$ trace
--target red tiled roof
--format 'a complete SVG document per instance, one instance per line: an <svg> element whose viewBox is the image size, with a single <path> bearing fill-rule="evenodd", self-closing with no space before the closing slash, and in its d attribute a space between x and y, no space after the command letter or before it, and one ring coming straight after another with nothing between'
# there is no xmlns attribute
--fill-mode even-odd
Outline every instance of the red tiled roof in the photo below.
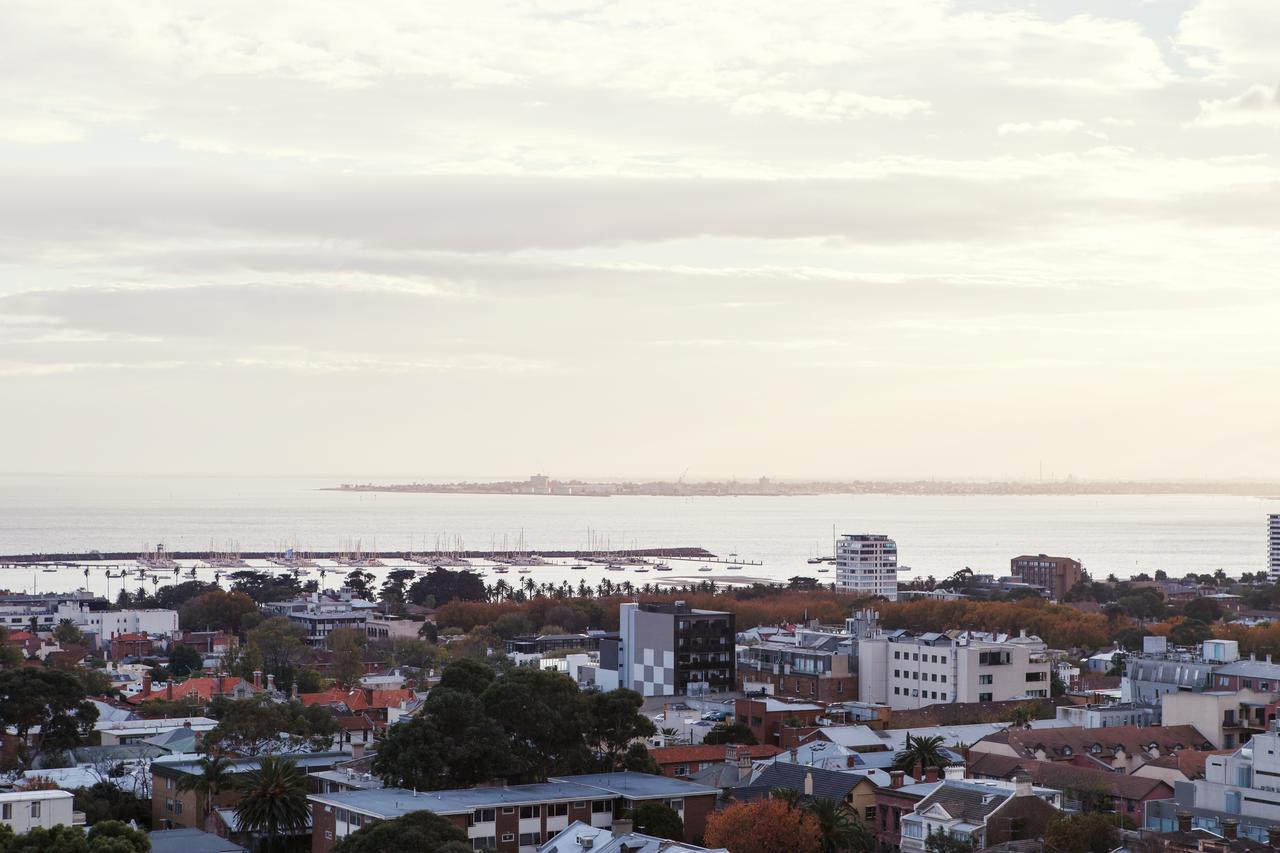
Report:
<svg viewBox="0 0 1280 853"><path fill-rule="evenodd" d="M372 708L386 708L399 705L414 698L414 692L406 689L394 690L381 690L362 688L348 690L335 687L318 693L305 693L298 696L304 705L319 705L342 704L353 711Z"/></svg>
<svg viewBox="0 0 1280 853"><path fill-rule="evenodd" d="M343 716L339 716L335 718L340 728L351 731L366 730L372 730L376 727L369 718L361 714L362 715Z"/></svg>
<svg viewBox="0 0 1280 853"><path fill-rule="evenodd" d="M1100 788L1122 798L1137 801L1155 798L1167 798L1173 795L1172 785L1159 778L1123 774L1059 762L1031 760L990 753L970 753L968 771L975 778L987 778L1012 779L1015 771L1019 769L1026 771L1036 785L1060 789Z"/></svg>
<svg viewBox="0 0 1280 853"><path fill-rule="evenodd" d="M1160 755L1180 750L1210 750L1213 746L1194 726L1188 725L1142 727L1128 726L1097 728L1068 727L1047 729L1008 729L982 738L978 743L987 742L1007 744L1022 757L1034 757L1041 749L1048 758L1060 760L1082 755L1110 755L1120 748L1128 755L1147 754L1147 748L1154 744Z"/></svg>
<svg viewBox="0 0 1280 853"><path fill-rule="evenodd" d="M234 692L239 687L246 688L253 693L261 690L237 677L225 676L219 686L219 677L203 677L191 678L184 682L168 685L145 694L139 694L129 697L128 701L135 704L147 701L165 699L180 700L195 696L207 702L215 696Z"/></svg>
<svg viewBox="0 0 1280 853"><path fill-rule="evenodd" d="M126 642L149 641L151 638L145 633L128 633L118 635L112 639L112 642L119 641Z"/></svg>
<svg viewBox="0 0 1280 853"><path fill-rule="evenodd" d="M785 751L779 747L767 744L746 746L708 745L674 746L653 748L649 752L659 765L722 761L726 759L730 748L739 750L744 749L749 750L751 759L756 760L770 758Z"/></svg>

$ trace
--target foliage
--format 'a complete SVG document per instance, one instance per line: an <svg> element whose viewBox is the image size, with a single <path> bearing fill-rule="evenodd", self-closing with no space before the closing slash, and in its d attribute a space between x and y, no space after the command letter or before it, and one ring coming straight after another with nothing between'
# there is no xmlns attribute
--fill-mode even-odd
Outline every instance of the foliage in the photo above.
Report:
<svg viewBox="0 0 1280 853"><path fill-rule="evenodd" d="M291 684L294 670L310 658L310 650L305 643L306 630L282 615L264 621L248 633L248 645L261 664L263 671L275 675L280 689L286 689Z"/></svg>
<svg viewBox="0 0 1280 853"><path fill-rule="evenodd" d="M637 742L631 744L622 758L622 768L629 771L660 775L662 770L644 743Z"/></svg>
<svg viewBox="0 0 1280 853"><path fill-rule="evenodd" d="M373 592L369 584L375 579L374 575L368 572L365 572L357 568L348 574L345 579L345 585L357 596L363 599L370 600L374 598Z"/></svg>
<svg viewBox="0 0 1280 853"><path fill-rule="evenodd" d="M945 768L951 761L941 753L944 743L944 738L940 736L920 736L908 735L903 749L894 756L893 769L911 772L917 767L930 768Z"/></svg>
<svg viewBox="0 0 1280 853"><path fill-rule="evenodd" d="M22 835L16 835L8 825L0 826L0 853L145 853L150 850L151 845L145 834L118 821L109 820L92 827L87 835L81 828L59 824L50 828L36 827Z"/></svg>
<svg viewBox="0 0 1280 853"><path fill-rule="evenodd" d="M324 684L324 680L320 673L315 669L311 667L305 667L297 673L295 681L297 687L300 693L313 693L323 691Z"/></svg>
<svg viewBox="0 0 1280 853"><path fill-rule="evenodd" d="M185 645L176 645L169 654L169 669L172 674L179 677L184 677L201 669L203 662L202 656L196 649Z"/></svg>
<svg viewBox="0 0 1280 853"><path fill-rule="evenodd" d="M1197 645L1212 637L1213 633L1209 625L1204 622L1194 619L1182 619L1169 630L1168 636L1171 643L1182 646L1192 646Z"/></svg>
<svg viewBox="0 0 1280 853"><path fill-rule="evenodd" d="M84 634L70 619L61 619L53 631L51 636L63 647L74 645L81 646L88 644Z"/></svg>
<svg viewBox="0 0 1280 853"><path fill-rule="evenodd" d="M243 593L259 604L274 601L288 600L296 597L301 591L298 579L291 574L283 573L274 576L267 572L251 570L242 570L231 573L228 578L232 583L232 589Z"/></svg>
<svg viewBox="0 0 1280 853"><path fill-rule="evenodd" d="M510 671L490 685L480 697L487 714L508 733L517 766L521 769L521 776L532 781L541 781L549 776L585 772L595 762L583 734L591 731L593 721L587 696L581 693L573 680L557 672L521 667Z"/></svg>
<svg viewBox="0 0 1280 853"><path fill-rule="evenodd" d="M74 748L89 734L98 716L97 708L87 701L83 684L74 674L54 669L24 669L0 670L0 725L13 726L20 741L24 741L31 727L40 726L42 748L58 751Z"/></svg>
<svg viewBox="0 0 1280 853"><path fill-rule="evenodd" d="M200 773L184 774L178 782L178 791L194 791L202 802L205 814L209 813L214 799L222 789L231 787L234 783L231 760L222 755L201 758L198 762Z"/></svg>
<svg viewBox="0 0 1280 853"><path fill-rule="evenodd" d="M729 723L723 722L717 724L706 733L703 740L704 744L717 745L730 744L755 745L759 742L751 730L745 723L737 722Z"/></svg>
<svg viewBox="0 0 1280 853"><path fill-rule="evenodd" d="M442 673L439 688L456 690L478 696L484 692L496 678L496 673L493 668L483 662L472 659L461 659L446 666Z"/></svg>
<svg viewBox="0 0 1280 853"><path fill-rule="evenodd" d="M632 814L633 824L636 831L656 837L680 841L684 840L684 824L678 813L664 803L657 801L645 801L636 806Z"/></svg>
<svg viewBox="0 0 1280 853"><path fill-rule="evenodd" d="M377 655L383 664L388 667L403 666L417 667L425 670L437 668L446 655L444 649L422 639L403 637L391 637L372 641L369 647L372 652Z"/></svg>
<svg viewBox="0 0 1280 853"><path fill-rule="evenodd" d="M263 694L246 699L235 700L217 696L211 704L211 714L219 720L218 725L206 735L204 740L206 751L227 750L251 756L259 755L279 743L282 733L307 742L312 749L324 749L338 731L338 725L328 708L318 705L307 706L296 700L278 703Z"/></svg>
<svg viewBox="0 0 1280 853"><path fill-rule="evenodd" d="M819 853L823 850L820 828L816 817L777 799L766 799L750 803L735 804L708 816L705 835L706 845L713 847L724 847L736 853Z"/></svg>
<svg viewBox="0 0 1280 853"><path fill-rule="evenodd" d="M402 612L406 597L407 584L416 575L412 569L392 569L387 575L380 589L380 600L385 604L390 606L392 610Z"/></svg>
<svg viewBox="0 0 1280 853"><path fill-rule="evenodd" d="M239 825L256 836L265 836L268 846L281 840L283 835L298 834L305 831L309 818L307 775L293 760L279 756L269 755L260 759L258 768L239 775L237 783L243 797L234 811Z"/></svg>
<svg viewBox="0 0 1280 853"><path fill-rule="evenodd" d="M1221 606L1214 599L1201 597L1191 600L1184 605L1182 612L1185 617L1209 624L1218 621L1222 616Z"/></svg>
<svg viewBox="0 0 1280 853"><path fill-rule="evenodd" d="M213 587L202 592L182 605L179 612L180 623L185 630L204 631L221 631L234 633L240 630L243 617L247 614L257 612L257 605L251 597L243 591L235 590L228 592L218 587Z"/></svg>
<svg viewBox="0 0 1280 853"><path fill-rule="evenodd" d="M352 628L336 628L328 637L329 646L334 655L330 670L330 674L337 684L347 687L357 685L364 673L364 648L368 638L365 632Z"/></svg>
<svg viewBox="0 0 1280 853"><path fill-rule="evenodd" d="M955 838L944 830L940 829L928 834L925 843L926 853L971 853L974 849L972 843Z"/></svg>
<svg viewBox="0 0 1280 853"><path fill-rule="evenodd" d="M1053 604L1037 599L1025 599L1014 602L948 601L929 599L882 603L878 605L882 622L888 628L905 628L911 630L934 630L938 624L960 629L1015 632L1023 628L1041 637L1053 648L1097 649L1109 645L1112 629L1104 615L1083 613L1071 607Z"/></svg>
<svg viewBox="0 0 1280 853"><path fill-rule="evenodd" d="M433 568L428 574L415 581L408 591L408 599L416 604L425 605L429 600L433 602L430 606L438 607L454 600L473 601L484 601L487 597L483 579L472 572L457 572L442 568Z"/></svg>
<svg viewBox="0 0 1280 853"><path fill-rule="evenodd" d="M509 772L512 767L511 744L501 726L487 716L480 698L470 693L445 688L441 686L431 692L421 714L392 727L382 741L374 759L373 770L389 784L423 790L434 790L471 787Z"/></svg>
<svg viewBox="0 0 1280 853"><path fill-rule="evenodd" d="M1009 710L1006 720L1015 726L1022 727L1028 726L1038 716L1036 707L1026 703L1016 705Z"/></svg>
<svg viewBox="0 0 1280 853"><path fill-rule="evenodd" d="M25 656L23 649L16 643L10 639L10 630L5 626L0 626L0 667L9 668L22 666Z"/></svg>
<svg viewBox="0 0 1280 853"><path fill-rule="evenodd" d="M843 803L829 798L816 798L806 802L802 807L818 821L823 853L870 853L874 848L874 835L861 821L852 809Z"/></svg>
<svg viewBox="0 0 1280 853"><path fill-rule="evenodd" d="M594 750L601 758L607 769L617 769L633 740L652 736L657 732L653 722L641 713L644 700L640 694L627 689L618 689L607 692L597 693L589 696L591 726L588 736Z"/></svg>
<svg viewBox="0 0 1280 853"><path fill-rule="evenodd" d="M396 853L400 851L438 851L442 853L470 853L471 847L465 832L448 819L422 809L395 819L370 823L341 840L333 849L333 853Z"/></svg>
<svg viewBox="0 0 1280 853"><path fill-rule="evenodd" d="M1047 827L1044 838L1045 844L1058 853L1107 853L1120 845L1121 837L1113 817L1095 812L1081 812L1072 815L1055 817Z"/></svg>
<svg viewBox="0 0 1280 853"><path fill-rule="evenodd" d="M151 805L150 801L122 788L111 782L103 781L86 788L81 788L74 791L74 810L85 813L87 825L93 826L103 821L113 820L126 823L133 821L142 826L150 825L151 818Z"/></svg>

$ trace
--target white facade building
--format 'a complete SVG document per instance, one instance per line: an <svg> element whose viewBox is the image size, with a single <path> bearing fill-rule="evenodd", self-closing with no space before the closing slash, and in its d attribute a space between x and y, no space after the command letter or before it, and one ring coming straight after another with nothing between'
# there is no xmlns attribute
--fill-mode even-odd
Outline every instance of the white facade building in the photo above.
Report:
<svg viewBox="0 0 1280 853"><path fill-rule="evenodd" d="M1044 653L1044 643L1035 637L982 634L976 632L926 633L919 635L897 629L876 638L862 640L859 645L859 698L861 702L887 705L896 710L914 709L940 703L985 702L1046 698L1050 695L1051 665Z"/></svg>
<svg viewBox="0 0 1280 853"><path fill-rule="evenodd" d="M846 534L839 537L836 544L836 584L839 591L853 594L882 596L891 601L897 599L897 547L895 541L884 535L876 534Z"/></svg>
<svg viewBox="0 0 1280 853"><path fill-rule="evenodd" d="M166 609L137 609L93 611L83 604L60 604L57 609L55 621L69 620L84 633L95 636L100 647L109 646L111 639L122 634L145 633L152 637L170 637L178 632L178 614L176 610Z"/></svg>
<svg viewBox="0 0 1280 853"><path fill-rule="evenodd" d="M37 827L51 828L56 825L84 825L85 819L84 814L73 812L73 793L61 790L35 790L0 794L0 823L11 828L15 834L22 835Z"/></svg>
<svg viewBox="0 0 1280 853"><path fill-rule="evenodd" d="M1268 566L1269 574L1272 580L1280 580L1280 514L1270 514L1268 520L1268 533L1269 557Z"/></svg>

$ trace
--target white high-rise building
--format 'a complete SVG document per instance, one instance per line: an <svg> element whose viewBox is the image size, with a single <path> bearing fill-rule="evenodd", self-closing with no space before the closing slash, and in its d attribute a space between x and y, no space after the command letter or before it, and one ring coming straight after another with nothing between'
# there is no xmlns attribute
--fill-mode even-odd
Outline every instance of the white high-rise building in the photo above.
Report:
<svg viewBox="0 0 1280 853"><path fill-rule="evenodd" d="M884 535L876 534L846 534L839 537L836 544L836 582L838 590L858 595L880 595L891 601L897 599L897 547L895 541Z"/></svg>
<svg viewBox="0 0 1280 853"><path fill-rule="evenodd" d="M1280 580L1280 514L1270 514L1269 519L1269 560L1268 567L1270 577L1274 580Z"/></svg>

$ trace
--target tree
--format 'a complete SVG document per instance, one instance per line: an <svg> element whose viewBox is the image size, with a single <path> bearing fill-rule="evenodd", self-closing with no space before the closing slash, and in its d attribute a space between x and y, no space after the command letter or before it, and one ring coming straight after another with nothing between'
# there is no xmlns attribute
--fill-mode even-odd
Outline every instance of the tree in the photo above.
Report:
<svg viewBox="0 0 1280 853"><path fill-rule="evenodd" d="M934 832L930 832L925 841L926 853L973 853L974 849L972 843L952 836L944 830L940 828Z"/></svg>
<svg viewBox="0 0 1280 853"><path fill-rule="evenodd" d="M180 623L185 630L239 632L243 618L246 614L258 612L258 608L253 599L243 591L235 590L228 592L216 587L206 590L182 604L179 613Z"/></svg>
<svg viewBox="0 0 1280 853"><path fill-rule="evenodd" d="M280 746L282 738L302 741L312 749L323 749L330 745L333 737L338 731L338 725L329 709L319 705L307 706L298 701L277 702L265 695L260 695L238 701L218 696L211 704L211 714L219 720L218 725L204 737L206 750L225 750L255 756Z"/></svg>
<svg viewBox="0 0 1280 853"><path fill-rule="evenodd" d="M126 823L133 821L138 824L145 825L151 822L151 805L149 799L140 797L131 791L124 790L112 780L98 782L87 788L81 788L74 791L74 810L85 813L87 825L93 826L105 821L120 821Z"/></svg>
<svg viewBox="0 0 1280 853"><path fill-rule="evenodd" d="M350 589L355 595L363 599L369 600L374 597L370 586L369 585L375 578L373 574L356 569L346 576L345 581L346 587Z"/></svg>
<svg viewBox="0 0 1280 853"><path fill-rule="evenodd" d="M194 791L202 804L203 811L198 814L197 825L203 824L203 818L211 812L214 799L222 789L231 787L234 783L233 765L231 760L223 756L214 755L202 758L198 761L199 773L184 774L178 781L178 791Z"/></svg>
<svg viewBox="0 0 1280 853"><path fill-rule="evenodd" d="M1186 603L1183 608L1183 615L1189 619L1196 620L1207 624L1211 624L1219 620L1222 616L1221 606L1214 599L1201 597L1192 600Z"/></svg>
<svg viewBox="0 0 1280 853"><path fill-rule="evenodd" d="M903 749L895 755L893 769L911 772L918 766L926 769L934 767L944 768L951 763L950 759L943 755L941 751L945 739L940 736L918 736L908 735Z"/></svg>
<svg viewBox="0 0 1280 853"><path fill-rule="evenodd" d="M70 619L61 619L53 631L52 636L61 646L82 646L87 644L84 634Z"/></svg>
<svg viewBox="0 0 1280 853"><path fill-rule="evenodd" d="M874 848L874 837L850 807L836 800L828 798L811 799L802 807L816 819L819 827L823 853L870 853Z"/></svg>
<svg viewBox="0 0 1280 853"><path fill-rule="evenodd" d="M1057 853L1107 853L1120 845L1121 836L1112 816L1096 812L1082 812L1071 815L1055 817L1048 825L1044 837L1045 847L1053 849Z"/></svg>
<svg viewBox="0 0 1280 853"><path fill-rule="evenodd" d="M707 732L703 740L704 744L718 745L727 744L755 745L759 742L749 727L745 723L735 722L731 723L719 723Z"/></svg>
<svg viewBox="0 0 1280 853"><path fill-rule="evenodd" d="M394 569L388 573L380 589L380 600L398 612L403 612L406 594L407 583L416 576L412 569Z"/></svg>
<svg viewBox="0 0 1280 853"><path fill-rule="evenodd" d="M595 758L585 740L584 733L590 732L591 720L587 698L572 679L552 671L520 667L511 670L486 688L481 698L487 714L507 732L517 766L522 776L531 781L541 781L552 775L590 772L595 766Z"/></svg>
<svg viewBox="0 0 1280 853"><path fill-rule="evenodd" d="M264 621L248 633L248 644L261 661L264 671L276 675L278 685L287 678L291 683L294 669L306 661L309 656L309 650L305 643L306 631L302 626L293 623L287 617L279 616Z"/></svg>
<svg viewBox="0 0 1280 853"><path fill-rule="evenodd" d="M336 628L328 637L329 646L334 655L330 673L337 684L347 687L358 685L364 673L364 647L367 642L367 635L362 631L352 628Z"/></svg>
<svg viewBox="0 0 1280 853"><path fill-rule="evenodd" d="M442 853L469 853L472 849L465 832L448 819L425 809L407 814L395 819L370 823L341 840L333 849L333 853L397 853L401 851L438 851Z"/></svg>
<svg viewBox="0 0 1280 853"><path fill-rule="evenodd" d="M589 700L590 705L591 725L588 733L596 752L600 757L605 770L616 769L628 747L635 739L651 737L657 729L649 718L640 713L644 700L640 694L625 688L592 695Z"/></svg>
<svg viewBox="0 0 1280 853"><path fill-rule="evenodd" d="M632 813L633 824L636 831L656 837L680 841L684 841L684 824L678 813L667 805L658 801L645 801L636 806Z"/></svg>
<svg viewBox="0 0 1280 853"><path fill-rule="evenodd" d="M58 751L74 748L88 735L98 716L97 708L87 701L83 685L74 674L54 669L23 669L0 670L0 724L13 727L20 742L24 744L31 727L40 726L42 747L47 750Z"/></svg>
<svg viewBox="0 0 1280 853"><path fill-rule="evenodd" d="M479 696L492 684L496 677L494 669L484 662L469 658L465 658L450 663L444 668L438 687L470 693Z"/></svg>
<svg viewBox="0 0 1280 853"><path fill-rule="evenodd" d="M626 770L657 775L661 775L661 769L644 743L636 742L629 746L622 760L622 768Z"/></svg>
<svg viewBox="0 0 1280 853"><path fill-rule="evenodd" d="M36 827L22 835L15 835L8 825L0 826L0 853L145 853L150 850L150 842L144 833L118 821L109 820L92 826L87 836L81 828L59 824L50 828Z"/></svg>
<svg viewBox="0 0 1280 853"><path fill-rule="evenodd" d="M415 604L424 605L430 600L433 606L438 607L455 600L470 601L485 601L487 597L483 579L472 572L457 572L442 568L433 568L428 574L414 582L407 592L408 599Z"/></svg>
<svg viewBox="0 0 1280 853"><path fill-rule="evenodd" d="M306 773L291 759L270 755L260 758L259 768L241 774L237 782L243 796L234 813L239 825L254 836L255 844L265 837L267 850L282 840L282 836L302 833L308 825L309 811L307 798L308 784Z"/></svg>
<svg viewBox="0 0 1280 853"><path fill-rule="evenodd" d="M1026 702L1013 707L1010 711L1006 718L1014 727L1027 727L1037 717L1034 708Z"/></svg>
<svg viewBox="0 0 1280 853"><path fill-rule="evenodd" d="M324 682L323 678L317 670L311 667L306 667L299 671L296 678L295 683L300 693L313 693L320 692L323 688Z"/></svg>
<svg viewBox="0 0 1280 853"><path fill-rule="evenodd" d="M169 669L172 674L179 677L187 676L196 671L200 670L203 665L203 659L199 652L187 645L177 645L171 651L169 657Z"/></svg>
<svg viewBox="0 0 1280 853"><path fill-rule="evenodd" d="M470 693L437 686L430 694L421 713L406 721L393 725L381 742L373 763L373 771L390 785L425 790L471 787L512 772L512 760L510 742L502 727L488 717L480 698Z"/></svg>
<svg viewBox="0 0 1280 853"><path fill-rule="evenodd" d="M1180 646L1197 646L1212 637L1212 629L1205 623L1195 619L1186 619L1173 626L1168 635L1170 641L1174 644Z"/></svg>
<svg viewBox="0 0 1280 853"><path fill-rule="evenodd" d="M95 824L88 829L87 839L89 853L145 853L150 850L151 844L145 833L117 820L107 820Z"/></svg>
<svg viewBox="0 0 1280 853"><path fill-rule="evenodd" d="M820 853L823 848L817 819L801 809L792 808L779 800L767 799L749 803L735 804L708 816L704 841L710 847L724 847L736 853Z"/></svg>

